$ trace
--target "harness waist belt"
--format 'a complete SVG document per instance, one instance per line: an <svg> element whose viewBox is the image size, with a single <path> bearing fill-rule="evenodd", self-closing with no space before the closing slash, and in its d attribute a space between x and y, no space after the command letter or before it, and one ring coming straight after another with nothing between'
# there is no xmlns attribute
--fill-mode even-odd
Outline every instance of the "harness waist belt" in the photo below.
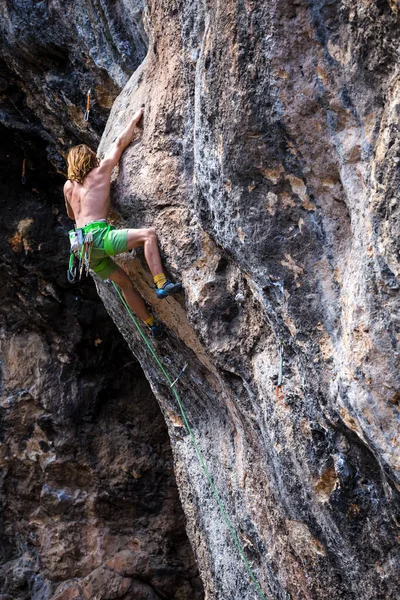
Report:
<svg viewBox="0 0 400 600"><path fill-rule="evenodd" d="M94 229L105 228L109 226L109 224L104 220L100 220L98 221L94 221L89 223L81 228L85 233Z"/></svg>

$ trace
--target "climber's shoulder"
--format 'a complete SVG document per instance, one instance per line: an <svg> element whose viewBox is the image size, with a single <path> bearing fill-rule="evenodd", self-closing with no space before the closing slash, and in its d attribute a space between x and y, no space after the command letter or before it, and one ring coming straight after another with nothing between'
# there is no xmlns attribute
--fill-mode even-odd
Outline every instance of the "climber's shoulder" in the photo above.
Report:
<svg viewBox="0 0 400 600"><path fill-rule="evenodd" d="M64 195L67 199L68 197L72 191L73 185L73 183L68 179L65 183L63 188L64 194Z"/></svg>
<svg viewBox="0 0 400 600"><path fill-rule="evenodd" d="M100 161L99 165L96 170L97 171L99 175L106 174L111 174L111 173L113 169L116 165L118 161L115 160L113 155L107 155Z"/></svg>

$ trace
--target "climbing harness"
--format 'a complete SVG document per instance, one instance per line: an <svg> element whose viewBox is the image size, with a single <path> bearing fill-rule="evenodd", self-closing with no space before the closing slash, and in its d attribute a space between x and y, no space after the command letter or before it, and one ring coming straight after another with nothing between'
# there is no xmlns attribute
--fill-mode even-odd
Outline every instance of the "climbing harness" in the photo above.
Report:
<svg viewBox="0 0 400 600"><path fill-rule="evenodd" d="M25 185L26 181L26 160L24 157L22 164L22 170L21 181L22 185Z"/></svg>
<svg viewBox="0 0 400 600"><path fill-rule="evenodd" d="M146 345L151 354L173 392L176 399L184 422L194 447L196 453L204 473L207 479L220 511L247 570L262 600L267 600L255 575L245 555L244 550L235 532L223 505L222 501L212 479L202 454L199 448L192 430L190 426L179 395L176 389L175 385L180 378L187 367L187 362L176 379L172 382L168 374L134 316L117 285L112 281L113 286L117 293L128 314Z"/></svg>
<svg viewBox="0 0 400 600"><path fill-rule="evenodd" d="M69 283L73 283L77 280L78 270L78 260L77 256L73 253L71 251L69 261L69 267L67 271L67 278L69 282Z"/></svg>
<svg viewBox="0 0 400 600"><path fill-rule="evenodd" d="M91 89L89 89L87 93L86 104L86 109L84 115L84 121L87 122L89 121L90 108L91 102Z"/></svg>
<svg viewBox="0 0 400 600"><path fill-rule="evenodd" d="M81 279L83 272L88 275L93 244L93 235L91 229L87 230L87 226L85 227L72 230L69 231L70 249L69 267L67 273L67 278L70 283L73 283Z"/></svg>
<svg viewBox="0 0 400 600"><path fill-rule="evenodd" d="M280 399L285 397L284 396L284 392L282 387L283 379L283 360L284 346L282 342L280 343L279 354L279 367L278 378L276 388L276 397Z"/></svg>
<svg viewBox="0 0 400 600"><path fill-rule="evenodd" d="M91 231L89 231L85 234L84 238L81 252L80 273L79 278L80 280L84 269L87 277L89 270L90 260L93 243L93 235Z"/></svg>

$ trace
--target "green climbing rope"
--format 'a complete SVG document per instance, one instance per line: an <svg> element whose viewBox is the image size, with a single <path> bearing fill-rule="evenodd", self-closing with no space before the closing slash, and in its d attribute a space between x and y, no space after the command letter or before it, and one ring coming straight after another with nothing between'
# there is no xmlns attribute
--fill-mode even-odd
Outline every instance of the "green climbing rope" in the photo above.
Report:
<svg viewBox="0 0 400 600"><path fill-rule="evenodd" d="M192 441L197 455L206 477L209 483L222 515L236 545L238 549L239 553L260 596L263 600L267 600L253 571L246 557L242 546L235 532L223 505L220 497L209 472L202 454L199 448L194 435L190 426L179 395L169 376L134 316L129 306L125 300L120 290L116 284L112 282L115 289L135 326L171 388L177 401L182 417Z"/></svg>

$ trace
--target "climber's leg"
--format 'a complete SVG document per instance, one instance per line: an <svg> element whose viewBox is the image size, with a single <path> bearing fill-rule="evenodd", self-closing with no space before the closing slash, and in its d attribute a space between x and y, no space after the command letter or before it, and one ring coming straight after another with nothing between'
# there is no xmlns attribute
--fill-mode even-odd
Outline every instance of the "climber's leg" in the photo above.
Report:
<svg viewBox="0 0 400 600"><path fill-rule="evenodd" d="M113 256L140 246L144 246L144 253L151 272L154 276L162 272L161 260L158 248L156 234L154 228L142 229L117 229L113 228L105 234L106 236L99 247L104 248L105 253Z"/></svg>
<svg viewBox="0 0 400 600"><path fill-rule="evenodd" d="M165 298L169 295L179 292L182 288L182 284L178 283L174 283L168 280L165 275L161 264L161 260L158 248L156 232L152 227L147 229L130 229L127 233L127 243L128 249L136 248L140 246L144 246L144 252L146 260L148 264L156 285L156 294L159 299Z"/></svg>
<svg viewBox="0 0 400 600"><path fill-rule="evenodd" d="M134 288L132 281L124 270L119 265L108 278L116 283L120 288L127 303L132 310L144 321L148 320L150 316L143 300L139 293Z"/></svg>
<svg viewBox="0 0 400 600"><path fill-rule="evenodd" d="M129 229L127 233L127 243L128 249L131 249L143 246L145 257L153 277L162 272L161 260L158 248L156 232L152 227L147 229Z"/></svg>
<svg viewBox="0 0 400 600"><path fill-rule="evenodd" d="M142 298L138 292L134 288L131 280L125 271L120 267L118 266L108 278L113 281L119 286L128 305L148 326L151 330L155 339L159 341L166 339L166 333L163 325L156 321L154 317L149 314Z"/></svg>

